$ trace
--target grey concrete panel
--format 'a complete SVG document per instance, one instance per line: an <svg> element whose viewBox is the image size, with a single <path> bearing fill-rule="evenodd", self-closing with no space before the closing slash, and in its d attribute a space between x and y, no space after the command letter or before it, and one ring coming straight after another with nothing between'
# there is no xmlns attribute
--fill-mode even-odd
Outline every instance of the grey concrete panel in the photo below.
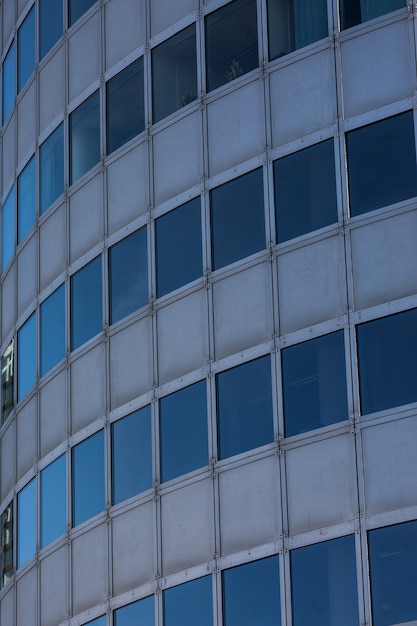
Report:
<svg viewBox="0 0 417 626"><path fill-rule="evenodd" d="M39 229L40 235L40 258L39 262L40 276L40 290L44 289L63 269L66 263L66 237L65 233L66 223L66 205L61 205L54 213L49 216L47 220L43 222Z"/></svg>
<svg viewBox="0 0 417 626"><path fill-rule="evenodd" d="M198 0L176 0L176 2L166 3L165 0L151 0L150 4L151 24L151 35L153 36L167 28L185 16L193 12L198 10Z"/></svg>
<svg viewBox="0 0 417 626"><path fill-rule="evenodd" d="M1 501L9 493L15 481L15 421L10 421L8 426L2 437L0 461L1 465L1 472L0 476L1 480Z"/></svg>
<svg viewBox="0 0 417 626"><path fill-rule="evenodd" d="M17 603L16 601L17 621L16 619L18 625L32 626L37 626L38 622L37 617L37 571L35 567L32 567L17 583L16 589Z"/></svg>
<svg viewBox="0 0 417 626"><path fill-rule="evenodd" d="M100 74L101 66L101 47L100 43L101 29L100 13L95 13L90 19L79 28L69 39L69 101L71 101L84 91Z"/></svg>
<svg viewBox="0 0 417 626"><path fill-rule="evenodd" d="M108 525L104 524L92 529L73 540L72 545L73 574L72 578L73 600L73 607L74 613L80 612L88 608L106 600L108 585L108 571L107 567L108 559Z"/></svg>
<svg viewBox="0 0 417 626"><path fill-rule="evenodd" d="M39 101L40 105L39 110L40 133L42 134L65 107L65 76L64 65L65 59L64 52L64 48L60 47L40 72L39 77Z"/></svg>
<svg viewBox="0 0 417 626"><path fill-rule="evenodd" d="M34 465L38 457L38 451L37 447L38 435L37 396L33 396L30 401L26 403L16 416L17 432L17 468L18 476L22 476L27 471Z"/></svg>
<svg viewBox="0 0 417 626"><path fill-rule="evenodd" d="M100 345L83 355L71 364L71 422L72 434L103 415L106 404L105 379L105 350L104 345Z"/></svg>
<svg viewBox="0 0 417 626"><path fill-rule="evenodd" d="M40 606L41 622L42 626L54 626L65 621L68 605L67 592L69 588L68 573L68 560L67 547L65 546L41 561L40 572Z"/></svg>
<svg viewBox="0 0 417 626"><path fill-rule="evenodd" d="M3 2L3 22L2 26L3 38L3 43L5 44L12 33L14 28L15 18L16 18L15 13L15 1L9 2Z"/></svg>
<svg viewBox="0 0 417 626"><path fill-rule="evenodd" d="M36 231L30 239L19 253L17 260L18 284L18 316L20 316L34 299L38 290L38 237Z"/></svg>
<svg viewBox="0 0 417 626"><path fill-rule="evenodd" d="M0 624L6 624L9 626L15 626L15 588L13 585L9 585L7 593L3 597L0 602Z"/></svg>
<svg viewBox="0 0 417 626"><path fill-rule="evenodd" d="M17 302L16 287L16 281L17 265L13 264L9 270L2 284L2 296L1 301L2 319L1 317L2 325L2 337L5 338L11 330L15 321L17 315L16 300Z"/></svg>
<svg viewBox="0 0 417 626"><path fill-rule="evenodd" d="M70 199L70 262L73 262L90 249L102 239L104 234L103 182L103 173L98 173L90 180L73 194Z"/></svg>
<svg viewBox="0 0 417 626"><path fill-rule="evenodd" d="M67 369L57 375L41 388L40 393L40 438L41 458L49 452L65 439L67 432L67 396L66 385Z"/></svg>
<svg viewBox="0 0 417 626"><path fill-rule="evenodd" d="M3 169L3 189L8 188L15 175L16 161L16 152L17 148L15 139L16 125L16 114L13 114L3 134L3 157L2 161Z"/></svg>
<svg viewBox="0 0 417 626"><path fill-rule="evenodd" d="M144 44L146 35L146 26L145 3L134 0L112 0L105 5L106 59L106 67L109 68L139 47Z"/></svg>
<svg viewBox="0 0 417 626"><path fill-rule="evenodd" d="M36 81L33 81L31 85L19 102L17 109L18 111L18 163L22 160L28 152L34 151L36 138L36 113L37 109L36 104Z"/></svg>

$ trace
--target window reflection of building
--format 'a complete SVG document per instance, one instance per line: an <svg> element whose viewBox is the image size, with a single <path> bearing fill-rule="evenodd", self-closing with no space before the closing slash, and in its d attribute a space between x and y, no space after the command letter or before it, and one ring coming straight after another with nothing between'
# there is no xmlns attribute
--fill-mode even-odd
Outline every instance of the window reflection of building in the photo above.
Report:
<svg viewBox="0 0 417 626"><path fill-rule="evenodd" d="M12 503L10 503L1 515L0 520L0 589L5 586L11 577L13 572L13 510Z"/></svg>
<svg viewBox="0 0 417 626"><path fill-rule="evenodd" d="M2 392L1 401L1 424L3 424L13 409L13 393L14 385L13 368L14 346L14 340L12 340L5 352L1 360L1 394Z"/></svg>

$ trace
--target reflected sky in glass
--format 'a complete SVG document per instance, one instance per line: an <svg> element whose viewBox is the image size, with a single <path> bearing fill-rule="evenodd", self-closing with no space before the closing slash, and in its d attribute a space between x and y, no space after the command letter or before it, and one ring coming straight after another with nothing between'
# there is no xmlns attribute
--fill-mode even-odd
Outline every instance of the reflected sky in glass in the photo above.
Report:
<svg viewBox="0 0 417 626"><path fill-rule="evenodd" d="M12 187L2 207L2 271L4 271L14 253L15 237L15 187Z"/></svg>
<svg viewBox="0 0 417 626"><path fill-rule="evenodd" d="M206 576L178 586L163 591L164 622L164 626L213 626L212 591L212 585L211 576Z"/></svg>
<svg viewBox="0 0 417 626"><path fill-rule="evenodd" d="M6 120L14 103L15 95L15 46L13 42L9 49L3 65L3 124Z"/></svg>
<svg viewBox="0 0 417 626"><path fill-rule="evenodd" d="M95 165L100 161L100 102L99 91L96 91L76 109L70 114L69 121L70 151L70 185L75 182Z"/></svg>
<svg viewBox="0 0 417 626"><path fill-rule="evenodd" d="M18 93L21 90L35 69L35 9L33 7L21 26L18 31Z"/></svg>
<svg viewBox="0 0 417 626"><path fill-rule="evenodd" d="M45 212L54 201L63 193L64 187L64 147L63 124L61 123L49 137L44 141L40 147L39 157L40 175L40 213Z"/></svg>
<svg viewBox="0 0 417 626"><path fill-rule="evenodd" d="M35 204L36 200L35 193L36 176L35 165L35 157L32 157L31 159L19 176L17 181L18 195L18 243L24 238L27 233L34 225L36 216L36 208Z"/></svg>
<svg viewBox="0 0 417 626"><path fill-rule="evenodd" d="M71 280L71 349L74 350L90 339L102 330L103 325L102 312L102 268L101 257L98 257L74 275Z"/></svg>
<svg viewBox="0 0 417 626"><path fill-rule="evenodd" d="M102 430L76 446L72 450L72 521L74 527L104 510L105 500L104 467L104 434Z"/></svg>
<svg viewBox="0 0 417 626"><path fill-rule="evenodd" d="M154 626L155 620L154 598L151 596L138 601L118 609L114 613L114 626Z"/></svg>
<svg viewBox="0 0 417 626"><path fill-rule="evenodd" d="M18 367L18 400L22 399L34 385L36 381L36 315L34 312L27 321L21 328L18 333L18 359L17 363Z"/></svg>
<svg viewBox="0 0 417 626"><path fill-rule="evenodd" d="M63 34L63 3L56 0L39 0L39 56L41 60Z"/></svg>
<svg viewBox="0 0 417 626"><path fill-rule="evenodd" d="M34 478L18 493L18 502L17 549L17 566L21 567L36 553L36 531L37 527L36 514L36 478Z"/></svg>
<svg viewBox="0 0 417 626"><path fill-rule="evenodd" d="M65 357L65 285L63 284L50 296L41 304L40 311L40 320L41 346L40 350L41 370L41 377Z"/></svg>
<svg viewBox="0 0 417 626"><path fill-rule="evenodd" d="M65 533L67 521L66 510L66 457L65 453L40 472L40 530L41 548L52 542L60 536Z"/></svg>
<svg viewBox="0 0 417 626"><path fill-rule="evenodd" d="M107 82L106 87L107 109L107 154L113 152L145 129L144 109L144 86L143 59L139 59Z"/></svg>
<svg viewBox="0 0 417 626"><path fill-rule="evenodd" d="M88 622L85 626L106 626L106 616L102 616L92 621Z"/></svg>
<svg viewBox="0 0 417 626"><path fill-rule="evenodd" d="M110 248L110 315L112 324L147 304L149 299L148 290L147 238L147 228L144 227Z"/></svg>

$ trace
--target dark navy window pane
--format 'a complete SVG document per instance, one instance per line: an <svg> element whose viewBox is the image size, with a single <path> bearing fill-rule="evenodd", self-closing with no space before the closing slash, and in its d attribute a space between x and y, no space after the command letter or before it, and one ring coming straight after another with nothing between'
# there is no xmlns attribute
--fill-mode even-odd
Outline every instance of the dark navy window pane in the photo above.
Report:
<svg viewBox="0 0 417 626"><path fill-rule="evenodd" d="M144 130L145 126L144 109L144 86L143 59L140 59L134 63L107 82L106 90L107 98L107 153L109 154Z"/></svg>
<svg viewBox="0 0 417 626"><path fill-rule="evenodd" d="M102 270L101 257L98 257L73 276L71 280L71 349L73 350L77 348L101 331L103 326L102 313Z"/></svg>
<svg viewBox="0 0 417 626"><path fill-rule="evenodd" d="M65 286L61 285L58 289L41 304L40 311L40 359L41 377L65 357Z"/></svg>
<svg viewBox="0 0 417 626"><path fill-rule="evenodd" d="M212 584L210 575L169 589L163 591L164 622L164 626L213 626L212 591Z"/></svg>
<svg viewBox="0 0 417 626"><path fill-rule="evenodd" d="M37 527L36 502L37 495L36 482L36 478L34 478L18 493L18 500L17 549L17 568L21 567L31 558L35 555L36 549L36 531Z"/></svg>
<svg viewBox="0 0 417 626"><path fill-rule="evenodd" d="M225 458L274 441L272 407L271 374L270 357L269 355L225 371L217 376L217 407L219 450L219 458Z"/></svg>
<svg viewBox="0 0 417 626"><path fill-rule="evenodd" d="M39 0L39 58L42 59L63 34L63 3L56 0Z"/></svg>
<svg viewBox="0 0 417 626"><path fill-rule="evenodd" d="M69 0L69 24L70 26L76 22L97 0Z"/></svg>
<svg viewBox="0 0 417 626"><path fill-rule="evenodd" d="M293 626L359 626L356 567L355 548L355 543L353 535L340 538L290 551Z"/></svg>
<svg viewBox="0 0 417 626"><path fill-rule="evenodd" d="M18 243L24 238L27 233L33 226L35 222L36 212L35 187L36 180L35 179L35 159L33 156L32 158L21 173L18 178L17 186L18 190L18 200L17 204L18 222Z"/></svg>
<svg viewBox="0 0 417 626"><path fill-rule="evenodd" d="M263 191L263 174L260 168L221 186L211 191L211 213L213 269L217 269L255 253L265 248L264 196Z"/></svg>
<svg viewBox="0 0 417 626"><path fill-rule="evenodd" d="M75 182L95 165L100 161L100 103L99 92L97 91L92 95L71 114L69 123L70 145L70 185Z"/></svg>
<svg viewBox="0 0 417 626"><path fill-rule="evenodd" d="M370 531L368 535L369 547L373 625L378 626L406 625L417 620L417 596L416 592L417 570L417 522L413 521Z"/></svg>
<svg viewBox="0 0 417 626"><path fill-rule="evenodd" d="M153 123L160 120L197 99L196 28L193 24L161 44L152 50L152 84L153 106Z"/></svg>
<svg viewBox="0 0 417 626"><path fill-rule="evenodd" d="M104 510L105 501L104 470L104 436L103 431L100 431L76 446L72 450L72 519L73 527L94 516Z"/></svg>
<svg viewBox="0 0 417 626"><path fill-rule="evenodd" d="M65 533L67 521L66 508L66 456L62 455L56 460L40 472L40 548L44 547Z"/></svg>
<svg viewBox="0 0 417 626"><path fill-rule="evenodd" d="M207 398L205 380L192 385L161 399L159 404L160 414L160 440L161 462L161 475L162 481L166 481L199 468L208 464Z"/></svg>
<svg viewBox="0 0 417 626"><path fill-rule="evenodd" d="M3 64L3 104L2 108L3 114L3 124L6 120L14 103L15 97L15 46L13 41L8 52Z"/></svg>
<svg viewBox="0 0 417 626"><path fill-rule="evenodd" d="M152 596L117 609L114 613L114 626L154 626L155 620L154 598Z"/></svg>
<svg viewBox="0 0 417 626"><path fill-rule="evenodd" d="M14 340L12 340L1 358L1 414L0 425L2 425L13 410L14 402Z"/></svg>
<svg viewBox="0 0 417 626"><path fill-rule="evenodd" d="M357 330L361 406L362 415L408 403L417 401L417 388L415 378L417 347L417 308L401 313L358 325Z"/></svg>
<svg viewBox="0 0 417 626"><path fill-rule="evenodd" d="M282 365L285 435L290 436L348 419L346 376L344 340L344 332L340 331L286 348L282 352Z"/></svg>
<svg viewBox="0 0 417 626"><path fill-rule="evenodd" d="M406 6L406 0L384 0L383 2L380 0L341 0L340 12L341 12L342 29L348 28L398 9L402 8Z"/></svg>
<svg viewBox="0 0 417 626"><path fill-rule="evenodd" d="M272 557L249 563L223 571L222 577L223 587L223 626L253 626L257 624L264 626L280 626L281 622L279 590L280 592L279 569L278 556Z"/></svg>
<svg viewBox="0 0 417 626"><path fill-rule="evenodd" d="M277 233L277 241L280 243L331 224L338 221L337 210L335 173L335 162L333 140L328 140L277 160L274 164L275 206Z"/></svg>
<svg viewBox="0 0 417 626"><path fill-rule="evenodd" d="M162 296L202 276L201 206L199 197L158 218L155 222L156 254L157 296Z"/></svg>
<svg viewBox="0 0 417 626"><path fill-rule="evenodd" d="M110 248L110 320L112 324L147 304L149 299L148 290L147 238L147 228L142 228Z"/></svg>
<svg viewBox="0 0 417 626"><path fill-rule="evenodd" d="M409 111L399 115L365 126L347 133L347 147L349 182L350 210L352 217L376 209L417 196L417 175L414 130L413 113Z"/></svg>
<svg viewBox="0 0 417 626"><path fill-rule="evenodd" d="M55 130L43 143L40 147L40 213L45 212L51 205L64 191L64 145L63 124L60 124Z"/></svg>
<svg viewBox="0 0 417 626"><path fill-rule="evenodd" d="M206 68L208 92L245 74L258 66L257 21L256 0L236 0L206 16Z"/></svg>
<svg viewBox="0 0 417 626"><path fill-rule="evenodd" d="M2 207L2 236L1 240L2 244L2 271L4 271L13 255L15 242L15 189L13 186Z"/></svg>
<svg viewBox="0 0 417 626"><path fill-rule="evenodd" d="M23 398L35 384L36 380L36 316L34 312L18 332L18 400Z"/></svg>
<svg viewBox="0 0 417 626"><path fill-rule="evenodd" d="M33 7L19 29L17 38L18 42L18 93L22 89L35 68L35 9Z"/></svg>
<svg viewBox="0 0 417 626"><path fill-rule="evenodd" d="M14 552L13 539L13 500L3 511L0 517L0 589L2 589L12 577L14 570L14 561L13 556Z"/></svg>
<svg viewBox="0 0 417 626"><path fill-rule="evenodd" d="M152 448L151 425L151 410L148 406L112 424L112 503L116 504L152 487Z"/></svg>

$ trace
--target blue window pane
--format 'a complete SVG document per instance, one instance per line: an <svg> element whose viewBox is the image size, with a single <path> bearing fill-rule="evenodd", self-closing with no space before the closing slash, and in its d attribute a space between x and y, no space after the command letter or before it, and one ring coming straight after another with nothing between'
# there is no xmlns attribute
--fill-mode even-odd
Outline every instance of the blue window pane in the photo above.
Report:
<svg viewBox="0 0 417 626"><path fill-rule="evenodd" d="M161 475L162 481L166 481L199 468L208 464L207 398L205 380L165 397L160 400L160 435Z"/></svg>
<svg viewBox="0 0 417 626"><path fill-rule="evenodd" d="M77 348L101 331L103 326L102 313L102 270L101 257L96 258L71 278L71 351Z"/></svg>
<svg viewBox="0 0 417 626"><path fill-rule="evenodd" d="M97 91L78 107L70 116L69 125L70 147L70 185L75 182L95 165L100 161L100 103L99 92Z"/></svg>
<svg viewBox="0 0 417 626"><path fill-rule="evenodd" d="M210 195L211 200L212 260L213 269L217 269L255 253L265 248L265 231L264 210L263 177L262 169L260 168L240 177L213 190Z"/></svg>
<svg viewBox="0 0 417 626"><path fill-rule="evenodd" d="M69 0L69 22L70 26L76 22L97 0Z"/></svg>
<svg viewBox="0 0 417 626"><path fill-rule="evenodd" d="M277 241L280 243L331 224L338 221L337 210L335 168L335 162L333 140L328 140L274 161L275 207L277 234Z"/></svg>
<svg viewBox="0 0 417 626"><path fill-rule="evenodd" d="M65 533L67 521L66 508L66 456L64 454L40 472L40 548L44 547Z"/></svg>
<svg viewBox="0 0 417 626"><path fill-rule="evenodd" d="M39 162L40 172L40 213L43 214L64 191L64 145L63 124L60 124L55 130L43 143L40 147L40 158Z"/></svg>
<svg viewBox="0 0 417 626"><path fill-rule="evenodd" d="M222 573L223 591L223 626L252 626L256 624L264 626L280 626L281 622L279 589L280 591L279 570L279 563L277 555L263 560L256 561L226 570Z"/></svg>
<svg viewBox="0 0 417 626"><path fill-rule="evenodd" d="M152 596L117 609L114 613L114 626L154 626L155 620L154 598Z"/></svg>
<svg viewBox="0 0 417 626"><path fill-rule="evenodd" d="M102 616L85 624L85 626L106 626L106 616Z"/></svg>
<svg viewBox="0 0 417 626"><path fill-rule="evenodd" d="M368 322L357 326L358 353L361 407L362 415L404 404L417 401L417 388L415 382L415 375L417 348L417 308L408 311Z"/></svg>
<svg viewBox="0 0 417 626"><path fill-rule="evenodd" d="M19 93L35 69L35 9L33 7L19 29L18 32L18 91Z"/></svg>
<svg viewBox="0 0 417 626"><path fill-rule="evenodd" d="M4 423L12 411L14 406L14 340L12 340L6 349L1 359L1 411L0 426Z"/></svg>
<svg viewBox="0 0 417 626"><path fill-rule="evenodd" d="M13 255L15 242L15 188L13 187L9 193L3 205L2 212L2 271L4 271Z"/></svg>
<svg viewBox="0 0 417 626"><path fill-rule="evenodd" d="M106 88L107 104L107 154L113 152L145 129L143 58L134 63L107 82Z"/></svg>
<svg viewBox="0 0 417 626"><path fill-rule="evenodd" d="M417 195L417 174L413 115L412 110L399 115L365 126L347 133L346 139L347 147L349 182L350 212L353 217L388 205L408 199Z"/></svg>
<svg viewBox="0 0 417 626"><path fill-rule="evenodd" d="M17 185L17 190L18 198L17 205L18 227L18 243L21 241L33 226L35 222L36 214L35 183L36 185L35 174L35 159L33 156L18 178Z"/></svg>
<svg viewBox="0 0 417 626"><path fill-rule="evenodd" d="M58 289L41 304L40 311L40 359L41 377L65 357L65 286L61 285Z"/></svg>
<svg viewBox="0 0 417 626"><path fill-rule="evenodd" d="M369 547L373 626L390 626L394 624L407 624L417 620L417 598L416 591L417 569L417 522L413 521L370 531L368 535Z"/></svg>
<svg viewBox="0 0 417 626"><path fill-rule="evenodd" d="M340 538L290 551L293 626L349 626L359 626L355 547L355 543L353 535Z"/></svg>
<svg viewBox="0 0 417 626"><path fill-rule="evenodd" d="M116 504L152 487L152 448L151 425L151 410L148 406L112 424L112 502Z"/></svg>
<svg viewBox="0 0 417 626"><path fill-rule="evenodd" d="M202 276L202 271L201 206L199 197L158 218L155 223L157 297L162 296Z"/></svg>
<svg viewBox="0 0 417 626"><path fill-rule="evenodd" d="M343 332L341 331L289 347L282 351L282 365L284 406L285 436L293 435L348 419L345 357Z"/></svg>
<svg viewBox="0 0 417 626"><path fill-rule="evenodd" d="M22 399L36 383L36 315L32 314L25 324L21 328L18 333L18 400Z"/></svg>
<svg viewBox="0 0 417 626"><path fill-rule="evenodd" d="M341 0L340 5L340 10L342 26L343 29L348 28L375 18L395 10L406 7L406 0L375 0Z"/></svg>
<svg viewBox="0 0 417 626"><path fill-rule="evenodd" d="M55 0L39 0L39 58L42 59L63 34L63 3Z"/></svg>
<svg viewBox="0 0 417 626"><path fill-rule="evenodd" d="M76 446L72 450L72 523L74 527L104 510L105 501L104 466L104 431L100 431Z"/></svg>
<svg viewBox="0 0 417 626"><path fill-rule="evenodd" d="M5 122L14 103L15 97L15 47L13 42L8 52L3 65L3 104L2 108L3 114L3 123Z"/></svg>
<svg viewBox="0 0 417 626"><path fill-rule="evenodd" d="M144 227L110 248L110 320L112 324L147 304L149 299L148 290L147 238L147 229Z"/></svg>
<svg viewBox="0 0 417 626"><path fill-rule="evenodd" d="M13 500L3 511L0 517L0 589L2 589L12 577L14 569L13 549Z"/></svg>
<svg viewBox="0 0 417 626"><path fill-rule="evenodd" d="M17 566L21 567L31 558L35 555L36 549L36 531L37 527L36 502L37 495L36 482L36 478L34 478L18 493L18 513L17 517L18 521L17 530Z"/></svg>
<svg viewBox="0 0 417 626"><path fill-rule="evenodd" d="M168 589L163 592L164 626L213 626L212 591L212 584L210 575L178 586Z"/></svg>
<svg viewBox="0 0 417 626"><path fill-rule="evenodd" d="M225 458L274 441L272 406L271 375L270 359L269 355L225 371L217 376L217 409L219 454L220 458Z"/></svg>

